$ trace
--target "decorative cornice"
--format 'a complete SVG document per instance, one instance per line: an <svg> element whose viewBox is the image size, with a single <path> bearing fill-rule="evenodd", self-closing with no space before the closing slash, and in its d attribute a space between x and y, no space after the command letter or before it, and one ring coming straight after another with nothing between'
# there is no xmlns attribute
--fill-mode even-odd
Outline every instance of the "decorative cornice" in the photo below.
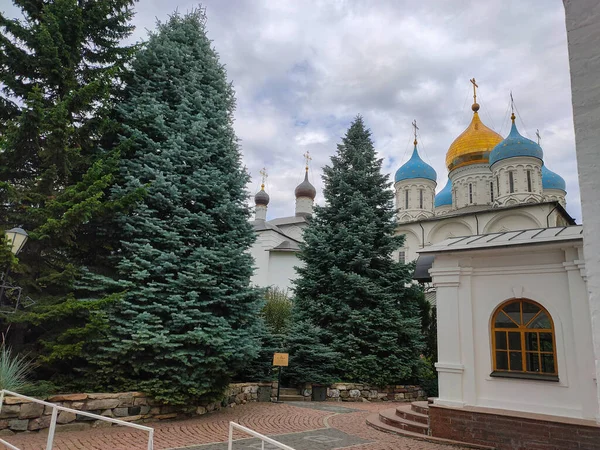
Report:
<svg viewBox="0 0 600 450"><path fill-rule="evenodd" d="M437 362L435 366L438 372L451 373L462 374L464 371L464 365L460 364L453 363L449 363Z"/></svg>

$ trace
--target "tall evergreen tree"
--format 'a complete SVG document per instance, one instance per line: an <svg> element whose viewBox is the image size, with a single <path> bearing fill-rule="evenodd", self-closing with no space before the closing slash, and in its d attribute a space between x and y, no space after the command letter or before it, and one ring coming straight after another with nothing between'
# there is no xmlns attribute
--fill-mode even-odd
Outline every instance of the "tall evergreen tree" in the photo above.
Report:
<svg viewBox="0 0 600 450"><path fill-rule="evenodd" d="M394 235L395 230L393 196L387 176L381 174L382 159L377 159L370 132L365 126L362 117L356 117L331 160L331 165L324 168L324 195L327 205L315 208L315 214L305 231L300 257L304 265L297 269L299 276L295 283L295 320L298 324L294 329L290 347L292 352L297 348L304 356L292 355L290 366L298 366L296 380L310 382L304 374L323 379L332 378L386 385L414 377L423 344L418 303L418 288L412 287L409 267L393 260L392 253L403 245L403 237ZM329 373L322 372L323 362L316 353L310 359L305 352L313 346L318 349L327 348L335 353L335 370Z"/></svg>
<svg viewBox="0 0 600 450"><path fill-rule="evenodd" d="M95 260L98 254L104 252L106 244L95 231L94 220L117 206L109 202L106 195L118 168L118 156L103 150L102 140L113 132L117 124L110 115L120 91L121 77L136 47L120 43L134 30L130 23L133 0L101 0L89 1L67 0L12 0L24 17L14 20L0 13L0 163L0 229L21 225L29 232L29 241L19 257L19 263L14 272L14 280L36 304L31 313L7 316L14 322L21 322L21 326L12 326L9 340L22 344L27 340L35 345L46 344L46 360L67 360L56 372L71 370L90 329L90 312L97 304L77 301L72 294L74 283L80 275L82 266Z"/></svg>
<svg viewBox="0 0 600 450"><path fill-rule="evenodd" d="M126 132L124 137L128 150L122 154L122 175L125 182L114 189L114 197L120 197L147 185L147 194L132 213L120 217L117 225L122 232L122 243L117 262L118 276L128 291L110 314L110 340L98 355L105 380L114 387L140 389L165 402L179 404L192 400L217 397L228 383L230 376L258 351L256 320L260 311L262 292L249 286L253 262L248 250L255 238L249 219L245 187L249 179L241 164L241 155L233 128L234 92L206 34L204 13L198 10L183 16L175 14L154 33L132 64L132 77L126 90L126 99L119 111Z"/></svg>

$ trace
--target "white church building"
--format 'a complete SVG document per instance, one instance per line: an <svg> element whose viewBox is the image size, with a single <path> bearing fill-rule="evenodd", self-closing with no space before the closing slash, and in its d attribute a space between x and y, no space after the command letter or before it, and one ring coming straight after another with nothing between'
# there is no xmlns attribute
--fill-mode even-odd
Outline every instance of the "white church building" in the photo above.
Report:
<svg viewBox="0 0 600 450"><path fill-rule="evenodd" d="M575 221L566 211L566 189L564 179L544 166L542 149L539 144L524 137L518 132L513 114L511 131L505 139L482 123L478 113L479 105L476 100L474 79L474 90L473 118L466 130L454 140L447 152L448 182L436 196L437 176L435 170L421 159L415 132L414 150L411 158L396 171L394 184L398 226L397 233L405 235L405 246L394 256L404 263L417 260L419 250L452 237L560 226L574 225ZM269 196L264 189L264 184L255 196L256 214L253 223L258 238L251 250L256 266L253 282L262 287L277 287L287 291L296 275L294 268L300 263L296 255L299 250L298 244L302 241L302 230L307 224L306 218L312 214L316 190L308 180L308 164L304 181L295 189L296 203L294 216L266 220Z"/></svg>

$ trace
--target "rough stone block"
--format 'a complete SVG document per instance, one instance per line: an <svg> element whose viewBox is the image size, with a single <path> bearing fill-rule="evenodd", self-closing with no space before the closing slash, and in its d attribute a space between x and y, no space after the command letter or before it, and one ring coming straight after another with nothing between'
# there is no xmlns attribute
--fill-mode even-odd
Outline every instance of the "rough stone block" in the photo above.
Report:
<svg viewBox="0 0 600 450"><path fill-rule="evenodd" d="M205 407L199 406L198 408L197 406L196 413L198 415L202 415L207 413L207 409Z"/></svg>
<svg viewBox="0 0 600 450"><path fill-rule="evenodd" d="M84 393L77 393L75 394L69 394L55 395L48 398L48 401L56 403L56 402L71 401L80 401L88 399L88 395Z"/></svg>
<svg viewBox="0 0 600 450"><path fill-rule="evenodd" d="M142 416L140 415L134 415L136 416L132 416L122 417L118 419L127 422L132 422L137 421L142 419Z"/></svg>
<svg viewBox="0 0 600 450"><path fill-rule="evenodd" d="M110 422L109 422L102 420L98 420L92 423L92 428L108 428L112 426L113 424Z"/></svg>
<svg viewBox="0 0 600 450"><path fill-rule="evenodd" d="M51 420L51 416L43 416L43 417L35 419L33 419L29 421L28 430L33 431L39 430L42 429L49 428Z"/></svg>
<svg viewBox="0 0 600 450"><path fill-rule="evenodd" d="M124 407L113 408L112 412L114 416L115 417L119 418L128 416L128 408Z"/></svg>
<svg viewBox="0 0 600 450"><path fill-rule="evenodd" d="M45 405L36 403L26 403L21 405L19 416L20 419L32 418L36 418L42 416L44 411Z"/></svg>
<svg viewBox="0 0 600 450"><path fill-rule="evenodd" d="M361 391L357 389L353 389L349 391L349 394L350 398L357 398L361 397Z"/></svg>
<svg viewBox="0 0 600 450"><path fill-rule="evenodd" d="M405 398L405 394L403 393L398 393L394 394L394 399L397 400L404 400Z"/></svg>
<svg viewBox="0 0 600 450"><path fill-rule="evenodd" d="M98 399L92 400L83 405L81 409L85 411L98 410L111 409L117 407L120 402L120 399L113 399L108 398L104 399Z"/></svg>
<svg viewBox="0 0 600 450"><path fill-rule="evenodd" d="M69 406L73 409L79 409L79 410L83 409L84 405L84 402L73 402L71 406Z"/></svg>
<svg viewBox="0 0 600 450"><path fill-rule="evenodd" d="M77 416L76 414L68 411L60 411L57 418L57 423L59 424L63 424L70 423L76 420Z"/></svg>
<svg viewBox="0 0 600 450"><path fill-rule="evenodd" d="M145 415L149 413L151 409L151 407L147 405L144 405L140 406L140 414Z"/></svg>
<svg viewBox="0 0 600 450"><path fill-rule="evenodd" d="M0 420L0 430L8 428L8 420Z"/></svg>
<svg viewBox="0 0 600 450"><path fill-rule="evenodd" d="M8 396L4 398L3 403L6 405L14 405L18 404L31 403L31 400L23 399L16 397L12 397Z"/></svg>
<svg viewBox="0 0 600 450"><path fill-rule="evenodd" d="M45 406L44 409L43 415L51 415L52 413L53 408L49 406Z"/></svg>
<svg viewBox="0 0 600 450"><path fill-rule="evenodd" d="M257 393L258 391L258 386L256 385L252 386L247 386L243 388L243 392L246 393Z"/></svg>
<svg viewBox="0 0 600 450"><path fill-rule="evenodd" d="M340 397L343 398L348 398L349 396L349 391L345 390L340 392Z"/></svg>
<svg viewBox="0 0 600 450"><path fill-rule="evenodd" d="M171 419L177 417L177 414L175 413L171 413L169 414L163 414L155 415L154 418L160 420Z"/></svg>
<svg viewBox="0 0 600 450"><path fill-rule="evenodd" d="M13 435L16 433L8 429L2 429L4 430L0 430L0 436L8 436Z"/></svg>
<svg viewBox="0 0 600 450"><path fill-rule="evenodd" d="M134 399L132 395L128 396L119 397L119 402L118 407L129 407L134 405Z"/></svg>
<svg viewBox="0 0 600 450"><path fill-rule="evenodd" d="M19 415L21 407L20 405L3 405L0 412L0 418L16 417Z"/></svg>
<svg viewBox="0 0 600 450"><path fill-rule="evenodd" d="M119 395L123 395L125 393L90 393L92 394L87 394L89 400L94 400L115 399L119 398Z"/></svg>
<svg viewBox="0 0 600 450"><path fill-rule="evenodd" d="M148 399L145 397L134 397L134 401L133 404L136 405L148 405Z"/></svg>
<svg viewBox="0 0 600 450"><path fill-rule="evenodd" d="M25 419L13 419L8 421L9 428L14 431L27 431L29 422L29 420Z"/></svg>
<svg viewBox="0 0 600 450"><path fill-rule="evenodd" d="M141 411L141 407L139 406L133 406L128 408L128 415L131 416L139 415Z"/></svg>
<svg viewBox="0 0 600 450"><path fill-rule="evenodd" d="M91 424L89 422L87 423L72 423L60 425L57 425L56 430L58 432L84 431L85 431L91 428Z"/></svg>
<svg viewBox="0 0 600 450"><path fill-rule="evenodd" d="M113 410L111 409L107 409L103 411L102 411L101 415L107 417L114 417Z"/></svg>
<svg viewBox="0 0 600 450"><path fill-rule="evenodd" d="M327 397L334 398L339 398L340 396L340 390L336 389L329 389L328 387L327 393Z"/></svg>
<svg viewBox="0 0 600 450"><path fill-rule="evenodd" d="M77 414L76 416L76 420L79 421L93 421L97 419L95 419L91 417L80 414ZM100 415L102 412L102 410L94 410L90 411L87 411L93 414Z"/></svg>
<svg viewBox="0 0 600 450"><path fill-rule="evenodd" d="M150 411L149 409L149 414L156 415L156 414L160 414L160 408L158 407L151 407Z"/></svg>

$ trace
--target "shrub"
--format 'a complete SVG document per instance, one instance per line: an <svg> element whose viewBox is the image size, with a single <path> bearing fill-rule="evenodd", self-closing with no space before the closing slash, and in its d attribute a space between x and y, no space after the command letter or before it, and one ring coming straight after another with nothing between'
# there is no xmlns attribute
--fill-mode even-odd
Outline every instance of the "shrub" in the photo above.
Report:
<svg viewBox="0 0 600 450"><path fill-rule="evenodd" d="M27 378L33 369L33 363L24 356L20 355L13 355L11 348L1 343L0 350L0 389L16 392L22 391L28 384Z"/></svg>
<svg viewBox="0 0 600 450"><path fill-rule="evenodd" d="M265 303L262 312L263 317L266 324L274 334L278 335L285 334L288 330L292 313L293 303L285 291L284 291L276 287L274 288L267 288L265 295Z"/></svg>

